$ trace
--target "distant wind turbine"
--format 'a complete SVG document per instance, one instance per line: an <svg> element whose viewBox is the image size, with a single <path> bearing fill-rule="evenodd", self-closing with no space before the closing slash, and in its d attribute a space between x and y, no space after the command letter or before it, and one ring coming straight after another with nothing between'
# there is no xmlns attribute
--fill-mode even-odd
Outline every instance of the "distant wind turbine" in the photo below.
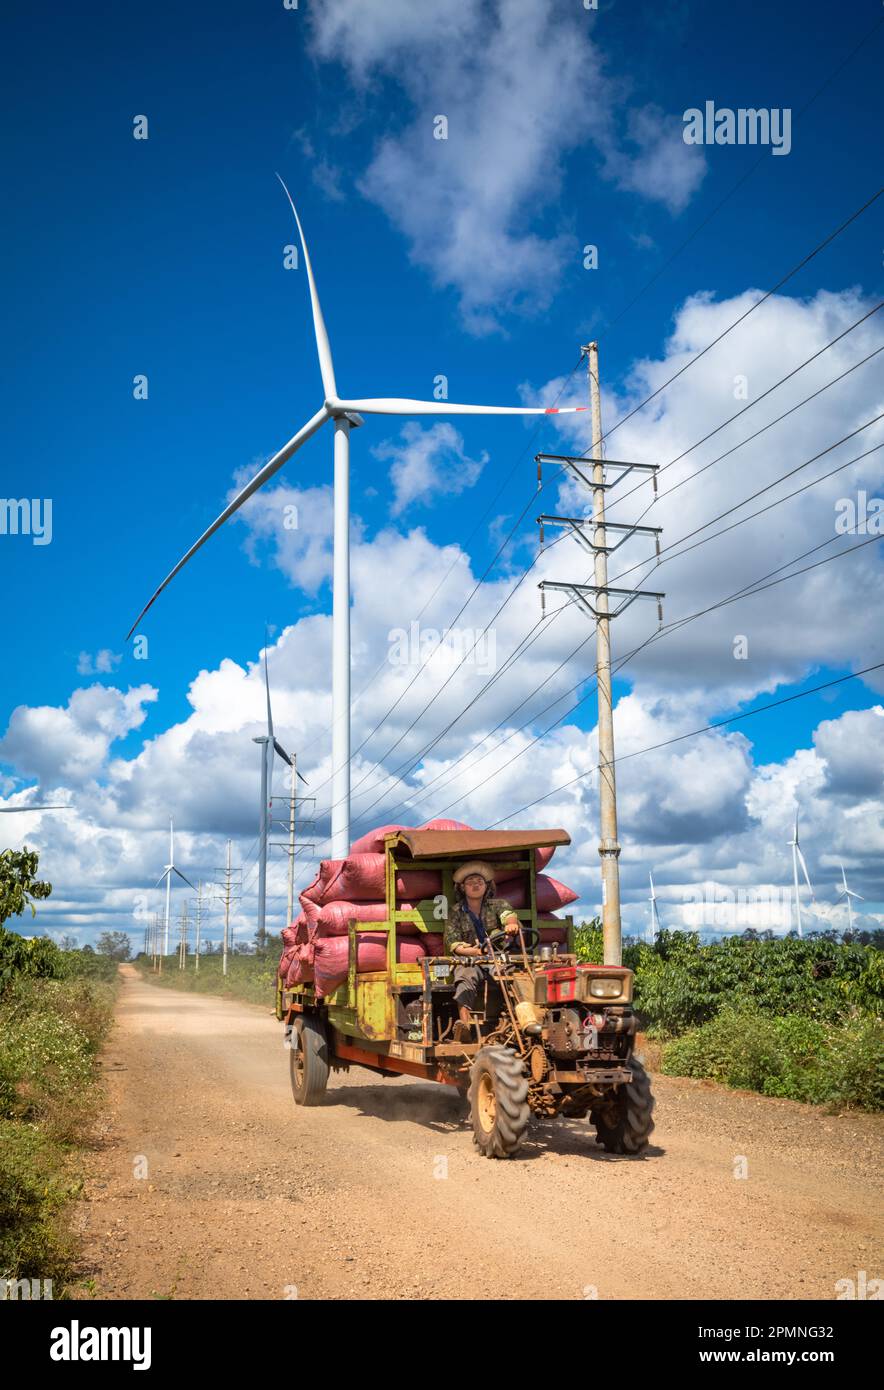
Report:
<svg viewBox="0 0 884 1390"><path fill-rule="evenodd" d="M794 889L797 929L799 938L803 937L798 871L799 861L811 895L811 899L815 904L815 897L808 871L806 862L800 847L798 831L798 813L796 809L793 838L788 842L792 849Z"/></svg>
<svg viewBox="0 0 884 1390"><path fill-rule="evenodd" d="M267 717L267 734L252 739L261 746L261 805L258 892L258 930L263 934L265 928L266 910L266 880L269 838L271 819L272 774L274 753L282 759L306 785L306 780L296 767L292 758L276 738L273 727L267 655L267 637L265 633L265 645L263 662Z"/></svg>
<svg viewBox="0 0 884 1390"><path fill-rule="evenodd" d="M193 885L174 864L174 836L173 821L170 816L170 857L169 861L156 885L157 887L165 880L166 885L164 927L164 943L163 956L168 954L170 916L170 899L172 874L176 874L184 882L196 891Z"/></svg>
<svg viewBox="0 0 884 1390"><path fill-rule="evenodd" d="M349 444L350 428L363 424L362 414L390 416L437 415L503 415L524 416L582 412L589 407L556 407L492 406L389 397L344 399L338 395L330 347L306 241L296 207L283 180L277 175L292 209L299 234L310 293L315 338L324 393L322 406L244 487L172 569L145 605L129 632L129 638L153 603L188 561L231 516L261 487L330 419L334 424L334 525L332 659L332 857L345 857L349 852L350 826L350 667Z"/></svg>
<svg viewBox="0 0 884 1390"><path fill-rule="evenodd" d="M651 944L653 944L656 936L661 931L655 888L651 871L649 869L650 895L650 904L651 918L650 922L651 930Z"/></svg>
<svg viewBox="0 0 884 1390"><path fill-rule="evenodd" d="M836 900L836 905L840 902L842 898L845 899L848 913L848 928L850 932L853 928L851 898L855 898L860 901L864 901L863 897L849 888L847 883L845 869L842 861L839 861L842 877L842 889Z"/></svg>

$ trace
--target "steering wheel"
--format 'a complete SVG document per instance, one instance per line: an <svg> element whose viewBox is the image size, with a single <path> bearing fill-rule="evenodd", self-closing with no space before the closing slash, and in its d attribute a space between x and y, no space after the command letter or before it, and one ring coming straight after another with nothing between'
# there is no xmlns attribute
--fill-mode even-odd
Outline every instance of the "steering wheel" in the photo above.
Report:
<svg viewBox="0 0 884 1390"><path fill-rule="evenodd" d="M495 952L506 949L521 951L521 946L518 933L509 933L503 929L498 929L490 932L488 938L491 946ZM520 924L526 951L533 953L540 941L540 931L529 924Z"/></svg>

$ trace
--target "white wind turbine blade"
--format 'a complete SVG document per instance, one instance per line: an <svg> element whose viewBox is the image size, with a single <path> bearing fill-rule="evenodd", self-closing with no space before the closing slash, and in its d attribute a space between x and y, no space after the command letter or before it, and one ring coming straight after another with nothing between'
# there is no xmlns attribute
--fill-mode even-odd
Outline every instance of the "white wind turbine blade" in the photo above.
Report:
<svg viewBox="0 0 884 1390"><path fill-rule="evenodd" d="M806 862L802 851L796 840L795 846L798 858L808 887L810 891L812 900L815 902L815 895L811 882Z"/></svg>
<svg viewBox="0 0 884 1390"><path fill-rule="evenodd" d="M196 892L197 890L193 884L186 877L183 873L174 866L170 866L172 871Z"/></svg>
<svg viewBox="0 0 884 1390"><path fill-rule="evenodd" d="M323 385L326 399L330 401L337 400L337 391L329 340L321 308L311 262L302 226L294 202L286 184L277 172L277 177L286 195L294 215L301 243L307 275L312 308L315 336Z"/></svg>
<svg viewBox="0 0 884 1390"><path fill-rule="evenodd" d="M427 401L405 398L371 398L366 399L334 401L335 407L341 410L369 414L396 415L509 415L523 416L579 413L590 409L584 406L570 407L526 407L461 404L445 401Z"/></svg>
<svg viewBox="0 0 884 1390"><path fill-rule="evenodd" d="M0 807L0 813L22 813L40 811L51 809L74 809L63 804L37 804L39 805L20 806Z"/></svg>
<svg viewBox="0 0 884 1390"><path fill-rule="evenodd" d="M332 416L324 405L259 471L243 488L219 516L186 553L159 586L140 613L127 634L128 639L159 596L189 560L221 526L232 515L266 482L270 479L307 440Z"/></svg>

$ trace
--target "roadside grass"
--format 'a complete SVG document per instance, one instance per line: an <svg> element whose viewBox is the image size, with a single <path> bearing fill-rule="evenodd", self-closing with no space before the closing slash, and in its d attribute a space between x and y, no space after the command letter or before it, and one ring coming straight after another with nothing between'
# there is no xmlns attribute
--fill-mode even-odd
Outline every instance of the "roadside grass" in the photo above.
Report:
<svg viewBox="0 0 884 1390"><path fill-rule="evenodd" d="M69 1223L70 1204L82 1188L82 1151L89 1146L101 1094L97 1078L98 1054L111 1024L116 987L116 964L106 960L100 965L86 955L81 971L81 952L57 953L40 965L58 976L17 974L8 977L0 999L0 1279L52 1280L53 1297L63 1296L78 1251Z"/></svg>
<svg viewBox="0 0 884 1390"><path fill-rule="evenodd" d="M195 970L195 958L189 955L185 970L179 969L177 955L164 957L162 972L153 971L151 957L140 956L133 962L147 981L164 987L237 999L266 1006L271 1012L275 1007L276 969L282 945L264 956L228 955L228 975L222 973L222 957L218 955L200 955L199 970Z"/></svg>

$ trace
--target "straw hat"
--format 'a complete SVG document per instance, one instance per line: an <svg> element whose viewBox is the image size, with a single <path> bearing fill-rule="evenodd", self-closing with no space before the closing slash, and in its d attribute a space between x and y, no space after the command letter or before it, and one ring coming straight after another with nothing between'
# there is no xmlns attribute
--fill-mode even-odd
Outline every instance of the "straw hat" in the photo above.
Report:
<svg viewBox="0 0 884 1390"><path fill-rule="evenodd" d="M473 874L480 874L488 882L492 882L494 878L493 866L485 861L469 861L458 868L453 875L454 882L459 885L469 876Z"/></svg>

